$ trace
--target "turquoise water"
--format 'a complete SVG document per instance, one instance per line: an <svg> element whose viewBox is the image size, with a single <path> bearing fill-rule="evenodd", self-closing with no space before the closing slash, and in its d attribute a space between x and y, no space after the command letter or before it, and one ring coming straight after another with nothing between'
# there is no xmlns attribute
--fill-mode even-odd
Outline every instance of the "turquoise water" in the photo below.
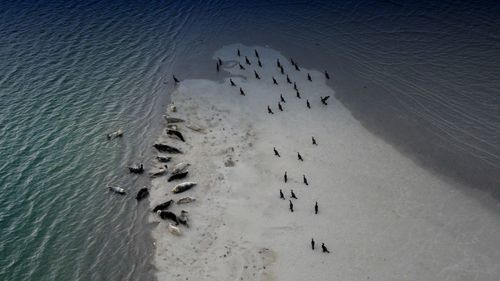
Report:
<svg viewBox="0 0 500 281"><path fill-rule="evenodd" d="M365 1L355 2L310 1L301 2L151 1L35 2L1 1L0 9L0 280L152 280L154 272L151 260L153 248L146 219L148 202L136 203L133 193L150 182L144 177L130 175L125 166L140 161L149 164L153 152L151 145L159 130L171 87L171 72L182 78L217 78L212 53L224 45L239 42L249 45L268 45L290 56L306 67L329 70L337 95L363 124L424 166L498 196L500 109L499 78L500 34L495 2L456 5L452 1L407 3ZM105 190L107 184L120 185L130 192L122 198ZM118 128L124 128L125 138L108 141L104 135Z"/></svg>

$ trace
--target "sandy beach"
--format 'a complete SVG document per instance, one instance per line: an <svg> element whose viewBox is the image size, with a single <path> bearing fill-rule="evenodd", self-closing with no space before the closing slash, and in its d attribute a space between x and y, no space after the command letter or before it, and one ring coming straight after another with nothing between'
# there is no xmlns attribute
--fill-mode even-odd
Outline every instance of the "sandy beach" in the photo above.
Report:
<svg viewBox="0 0 500 281"><path fill-rule="evenodd" d="M333 90L327 86L323 71L302 68L298 71L276 50L258 46L228 45L217 51L212 58L222 60L221 75L225 77L223 82L182 79L171 96L175 111L169 110L166 115L186 120L177 124L186 139L185 143L170 137L164 131L157 141L182 149L183 154L173 154L169 168L180 162L191 163L186 181L196 181L198 186L179 194L170 193L174 185L183 181L167 182L168 175L154 179L151 194L151 208L168 200L191 196L196 198L195 202L179 205L174 203L169 210L178 214L182 210L189 211L190 227L180 226L181 236L174 236L167 229L168 223L152 213L149 220L158 224L152 232L156 242L155 264L159 280L496 280L500 274L500 226L497 215L476 199L483 194L472 192L466 194L453 182L423 169L362 127L346 108L335 99ZM292 84L287 83L286 74L297 86L302 98L297 98ZM281 94L284 98L283 111L277 109ZM276 64L277 58L284 65L284 76ZM331 253L321 252L321 243L325 243ZM322 96L330 96L327 106L321 103ZM259 52L262 67L258 66L255 49ZM289 211L289 199L294 203L294 212ZM311 250L311 238L316 241L316 250ZM319 206L318 214L313 213L315 201ZM273 146L280 152L280 158L274 155ZM279 199L280 188L287 200ZM298 199L290 199L291 188ZM317 140L317 146L311 143L312 136ZM304 161L298 161L297 153L301 154ZM236 48L241 50L241 57L237 57ZM305 174L309 185L302 183ZM286 170L288 183L282 178ZM235 87L230 85L229 78L235 82ZM268 114L268 105L275 114ZM278 85L273 84L272 77L276 78ZM241 86L246 96L239 94ZM260 79L256 79L254 71L258 72ZM252 64L245 63L246 55ZM308 72L313 81L307 81Z"/></svg>

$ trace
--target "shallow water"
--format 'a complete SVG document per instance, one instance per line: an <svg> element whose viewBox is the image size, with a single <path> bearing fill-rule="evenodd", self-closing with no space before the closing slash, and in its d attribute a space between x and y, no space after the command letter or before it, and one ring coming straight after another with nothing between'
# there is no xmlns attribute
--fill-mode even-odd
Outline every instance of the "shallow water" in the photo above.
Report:
<svg viewBox="0 0 500 281"><path fill-rule="evenodd" d="M500 102L499 31L498 4L491 2L457 5L451 2L408 4L369 1L332 3L328 1L286 2L226 2L222 1L136 2L4 2L0 4L0 146L0 230L0 280L125 280L150 280L154 274L150 264L152 247L146 220L146 202L136 203L132 194L148 182L145 178L128 175L125 166L137 161L148 162L153 152L151 145L157 133L171 86L170 76L173 70L181 78L218 78L210 54L224 45L237 42L254 45L269 45L308 67L329 70L338 96L365 125L424 166L497 196L500 165ZM125 198L111 194L103 188L109 183L121 185L131 192ZM121 126L125 131L125 138L107 142L105 134Z"/></svg>

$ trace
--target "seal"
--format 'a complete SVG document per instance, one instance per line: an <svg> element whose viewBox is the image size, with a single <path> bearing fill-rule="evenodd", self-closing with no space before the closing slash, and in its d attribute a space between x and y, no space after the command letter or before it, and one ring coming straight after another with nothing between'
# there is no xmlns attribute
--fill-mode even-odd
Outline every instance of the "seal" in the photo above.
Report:
<svg viewBox="0 0 500 281"><path fill-rule="evenodd" d="M125 195L126 193L126 192L123 188L115 186L108 186L109 189L114 192L118 194Z"/></svg>
<svg viewBox="0 0 500 281"><path fill-rule="evenodd" d="M187 227L189 227L188 222L189 221L188 216L187 217L188 212L184 210L181 210L180 216L178 216L178 219L179 223L180 223L186 226Z"/></svg>
<svg viewBox="0 0 500 281"><path fill-rule="evenodd" d="M186 171L186 170L191 164L185 162L181 162L174 166L174 167L171 172L173 174L178 174Z"/></svg>
<svg viewBox="0 0 500 281"><path fill-rule="evenodd" d="M108 134L107 135L108 140L115 138L122 137L123 135L123 131L121 128L119 129L118 130Z"/></svg>
<svg viewBox="0 0 500 281"><path fill-rule="evenodd" d="M157 150L161 152L176 153L183 153L178 149L176 148L165 144L157 143L153 145Z"/></svg>
<svg viewBox="0 0 500 281"><path fill-rule="evenodd" d="M185 182L180 184L179 184L175 186L172 190L173 193L180 193L190 189L196 185L198 184L195 182Z"/></svg>
<svg viewBox="0 0 500 281"><path fill-rule="evenodd" d="M129 171L132 173L138 174L142 174L144 172L144 168L142 162L141 164L137 164L134 166L132 166L128 167Z"/></svg>
<svg viewBox="0 0 500 281"><path fill-rule="evenodd" d="M179 228L175 226L170 223L169 222L168 228L169 232L177 236L180 236L181 234L181 232Z"/></svg>
<svg viewBox="0 0 500 281"><path fill-rule="evenodd" d="M136 196L136 200L139 201L140 201L145 198L149 195L149 190L147 188L144 188L140 189Z"/></svg>
<svg viewBox="0 0 500 281"><path fill-rule="evenodd" d="M196 198L192 197L184 197L180 199L177 202L177 204L185 204L190 203L196 201Z"/></svg>
<svg viewBox="0 0 500 281"><path fill-rule="evenodd" d="M161 210L165 210L168 209L171 204L172 204L173 200L169 200L165 202L158 205L154 207L153 212L157 212Z"/></svg>
<svg viewBox="0 0 500 281"><path fill-rule="evenodd" d="M172 212L164 210L158 210L157 213L161 219L165 220L168 219L174 221L176 224L177 225L179 224L177 216Z"/></svg>
<svg viewBox="0 0 500 281"><path fill-rule="evenodd" d="M185 178L188 174L188 171L184 171L186 172L177 173L172 175L168 178L168 182L172 182L171 181Z"/></svg>
<svg viewBox="0 0 500 281"><path fill-rule="evenodd" d="M158 155L157 157L156 157L159 162L161 162L166 163L171 161L172 157L170 157Z"/></svg>
<svg viewBox="0 0 500 281"><path fill-rule="evenodd" d="M183 136L179 131L170 129L168 130L167 131L167 135L172 136L174 136L183 142L185 142L185 140Z"/></svg>
<svg viewBox="0 0 500 281"><path fill-rule="evenodd" d="M163 167L156 169L149 172L150 177L152 178L161 176L167 173L167 168Z"/></svg>
<svg viewBox="0 0 500 281"><path fill-rule="evenodd" d="M184 122L184 120L179 118L171 117L166 116L168 115L163 115L163 116L168 124L175 123L179 123Z"/></svg>

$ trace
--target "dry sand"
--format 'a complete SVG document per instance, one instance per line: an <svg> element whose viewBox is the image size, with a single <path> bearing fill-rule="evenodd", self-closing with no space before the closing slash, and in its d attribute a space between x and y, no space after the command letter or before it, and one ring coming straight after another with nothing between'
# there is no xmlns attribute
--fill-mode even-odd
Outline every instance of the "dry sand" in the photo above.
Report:
<svg viewBox="0 0 500 281"><path fill-rule="evenodd" d="M181 148L185 154L174 155L173 163L188 162L192 164L187 180L199 182L197 187L180 194L169 193L175 183L167 183L167 176L154 179L151 200L152 206L170 199L191 196L198 198L196 202L170 207L177 214L182 208L189 211L191 228L181 227L182 235L178 238L167 231L167 222L161 221L153 231L156 242L156 264L159 280L465 280L500 280L500 225L498 216L469 194L463 194L452 181L442 179L416 165L393 148L365 130L333 96L333 91L326 85L323 73L312 70L294 71L287 59L272 49L257 46L263 66L258 68L253 46L231 45L217 51L213 59L220 57L224 62L222 69L229 73L223 83L205 80L182 80L171 97L178 111L168 115L189 120L179 126L186 139L185 144L162 135L159 140ZM277 57L284 64L285 70L298 87L303 99L296 99L294 90L276 66ZM295 212L288 211L291 188L299 199L294 200ZM280 93L286 100L283 113L277 107ZM319 96L331 95L328 106L321 105ZM320 246L324 241L331 254L321 253ZM310 248L311 237L315 239L317 248L314 252ZM319 204L319 215L313 214L316 200ZM307 175L309 186L303 184L301 175ZM281 188L288 200L278 199ZM318 146L311 145L311 135L317 139ZM273 146L279 150L281 158L274 156ZM297 161L297 151L303 155L304 162ZM245 64L244 54L252 61L251 66ZM283 178L285 170L290 180L285 185ZM257 70L262 80L255 79L253 70ZM267 105L271 106L275 114L267 114ZM236 57L236 47L241 49L242 57ZM271 75L278 79L279 85L273 85ZM230 76L238 87L229 86ZM239 95L239 87L246 91L246 96ZM238 60L247 70L239 70ZM307 81L307 73L311 74L313 82ZM160 221L153 213L151 221ZM306 108L306 98L313 108Z"/></svg>

